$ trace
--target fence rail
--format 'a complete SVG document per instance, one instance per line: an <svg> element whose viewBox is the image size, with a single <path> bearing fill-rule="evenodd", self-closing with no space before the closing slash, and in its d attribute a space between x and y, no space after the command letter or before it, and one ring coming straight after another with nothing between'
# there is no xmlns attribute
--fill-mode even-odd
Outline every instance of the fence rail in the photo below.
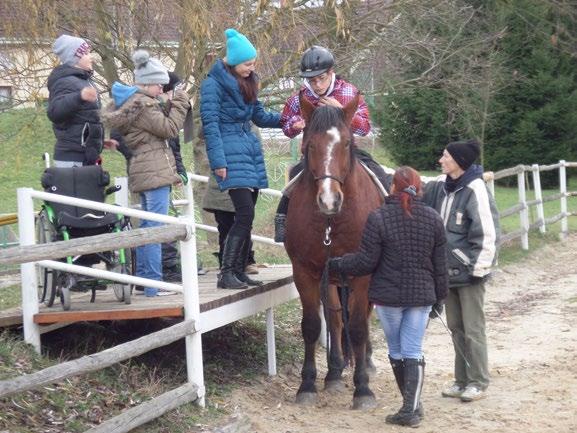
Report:
<svg viewBox="0 0 577 433"><path fill-rule="evenodd" d="M490 189L494 192L494 181L512 176L517 176L517 184L519 195L519 202L513 206L500 211L500 219L519 214L521 228L500 236L500 245L520 238L522 248L526 250L529 248L529 231L537 229L542 233L546 233L546 226L561 221L561 237L565 238L568 233L568 217L577 215L577 212L568 212L567 198L577 196L577 191L567 191L567 177L566 168L577 168L577 162L567 162L562 159L559 163L547 165L520 165L495 172L493 178L489 182ZM543 197L543 191L541 187L540 172L559 170L559 192ZM544 214L544 203L550 202L560 200L560 212L553 216L546 218ZM526 192L528 184L527 173L531 173L532 177L535 199L528 200ZM530 222L529 209L536 207L537 215L536 221Z"/></svg>
<svg viewBox="0 0 577 433"><path fill-rule="evenodd" d="M42 266L87 275L101 277L114 281L141 284L153 287L164 286L168 289L184 292L184 322L156 333L122 345L29 375L0 382L0 396L9 395L69 376L97 370L184 338L186 345L187 384L157 397L109 420L89 431L124 433L155 418L185 402L196 401L204 407L205 390L203 371L201 332L195 324L199 323L200 313L196 256L196 244L192 189L190 184L185 187L186 201L184 215L178 218L146 212L131 208L100 203L23 188L18 188L18 223L20 238L20 247L0 252L0 263L21 263L22 299L22 310L25 340L40 351L40 326L33 320L39 309L37 290L37 263ZM40 245L35 245L35 216L33 199L38 199L167 223L169 227L152 228L102 235ZM128 248L157 242L163 239L169 241L180 239L181 260L191 266L182 266L182 286L148 279L54 261L45 259L92 252L115 250L121 245Z"/></svg>

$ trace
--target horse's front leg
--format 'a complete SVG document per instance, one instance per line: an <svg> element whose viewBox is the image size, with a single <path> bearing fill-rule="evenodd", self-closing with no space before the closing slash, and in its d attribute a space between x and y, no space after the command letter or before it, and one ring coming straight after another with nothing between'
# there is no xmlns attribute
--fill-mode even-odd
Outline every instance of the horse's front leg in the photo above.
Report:
<svg viewBox="0 0 577 433"><path fill-rule="evenodd" d="M367 409L376 407L376 400L374 394L369 387L369 378L367 368L367 358L366 354L368 337L369 333L368 326L368 285L369 281L367 276L359 279L352 284L352 292L349 299L350 317L349 321L351 342L353 349L355 359L354 380L355 389L353 399L353 409Z"/></svg>
<svg viewBox="0 0 577 433"><path fill-rule="evenodd" d="M296 277L297 273L295 271L295 283L299 292L303 313L301 324L301 328L305 349L303 367L301 373L302 382L297 392L296 401L298 404L311 405L315 403L317 399L317 391L315 383L317 375L315 359L315 351L321 328L321 322L319 310L320 304L320 300L318 288L318 282L311 279L305 281Z"/></svg>
<svg viewBox="0 0 577 433"><path fill-rule="evenodd" d="M327 324L327 329L329 330L330 342L329 348L328 369L325 379L325 390L330 391L340 391L344 389L344 385L342 381L342 373L345 366L342 347L342 336L343 326L342 313L343 313L337 287L331 284L328 290L328 298L326 301L327 305L325 307L328 313Z"/></svg>

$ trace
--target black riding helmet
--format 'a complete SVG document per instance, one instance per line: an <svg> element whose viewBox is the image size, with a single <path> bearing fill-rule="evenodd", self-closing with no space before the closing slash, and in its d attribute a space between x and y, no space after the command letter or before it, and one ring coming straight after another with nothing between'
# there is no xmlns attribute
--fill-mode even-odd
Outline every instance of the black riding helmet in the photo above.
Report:
<svg viewBox="0 0 577 433"><path fill-rule="evenodd" d="M330 51L323 47L314 45L305 51L301 59L300 72L300 76L306 78L314 77L324 73L333 67L335 63L334 57Z"/></svg>

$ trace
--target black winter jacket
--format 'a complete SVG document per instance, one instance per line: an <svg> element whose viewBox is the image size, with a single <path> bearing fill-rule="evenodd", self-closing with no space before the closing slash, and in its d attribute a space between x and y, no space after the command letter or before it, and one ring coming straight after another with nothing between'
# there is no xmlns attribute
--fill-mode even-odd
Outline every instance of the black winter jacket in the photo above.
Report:
<svg viewBox="0 0 577 433"><path fill-rule="evenodd" d="M385 199L385 204L370 214L365 227L359 251L356 253L343 255L339 267L341 272L350 275L359 276L373 273L369 290L369 298L374 304L397 307L426 306L443 300L447 296L448 284L446 262L446 242L445 231L442 220L436 211L428 207L418 198L413 201L412 217L405 215L397 196L390 196Z"/></svg>
<svg viewBox="0 0 577 433"><path fill-rule="evenodd" d="M48 78L48 85L49 95L47 116L52 122L56 140L54 155L54 160L67 161L78 161L88 165L94 164L101 153L104 137L103 128L99 115L101 105L99 99L95 102L88 102L81 99L81 90L85 87L93 85L90 79L91 72L78 68L66 65L60 65L53 70Z"/></svg>

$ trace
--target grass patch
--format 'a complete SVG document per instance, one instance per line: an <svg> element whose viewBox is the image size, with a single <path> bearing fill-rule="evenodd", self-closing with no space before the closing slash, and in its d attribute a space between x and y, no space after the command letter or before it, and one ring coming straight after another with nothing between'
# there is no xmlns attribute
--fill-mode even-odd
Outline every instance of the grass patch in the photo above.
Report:
<svg viewBox="0 0 577 433"><path fill-rule="evenodd" d="M68 432L81 432L127 409L186 382L186 365L184 341L182 340L128 361L94 373L68 379L62 382L0 400L0 431L5 429L13 433ZM266 373L266 331L264 315L256 316L203 334L203 353L207 396L204 410L193 404L185 405L154 421L133 431L140 433L195 432L199 425L214 424L219 418L231 413L233 409L226 406L226 398L233 389L253 382L256 377ZM39 356L14 333L5 332L0 335L0 380L39 370L66 360L75 358L126 342L175 323L171 320L115 322L79 323L45 335L42 340L44 356ZM292 301L277 309L278 317L275 324L278 366L300 363L302 348L299 323L300 303Z"/></svg>

